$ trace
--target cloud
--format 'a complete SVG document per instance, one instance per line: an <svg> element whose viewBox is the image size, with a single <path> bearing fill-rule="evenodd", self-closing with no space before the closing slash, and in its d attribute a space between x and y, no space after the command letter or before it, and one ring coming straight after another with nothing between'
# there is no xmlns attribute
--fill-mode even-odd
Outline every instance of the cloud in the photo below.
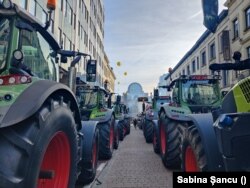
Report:
<svg viewBox="0 0 250 188"><path fill-rule="evenodd" d="M125 92L129 84L136 81L142 84L144 91L151 92L158 82L159 77L167 71L169 67L174 67L186 53L195 43L205 30L202 24L203 20L201 12L201 0L194 0L190 1L184 0L124 0L104 0L105 10L105 50L108 56L111 65L114 69L117 79L121 84L117 86L120 92ZM116 67L117 60L123 63L121 67ZM127 70L128 76L124 77L123 74Z"/></svg>
<svg viewBox="0 0 250 188"><path fill-rule="evenodd" d="M200 11L187 18L187 20L189 20L193 19L202 14L202 13L201 9Z"/></svg>

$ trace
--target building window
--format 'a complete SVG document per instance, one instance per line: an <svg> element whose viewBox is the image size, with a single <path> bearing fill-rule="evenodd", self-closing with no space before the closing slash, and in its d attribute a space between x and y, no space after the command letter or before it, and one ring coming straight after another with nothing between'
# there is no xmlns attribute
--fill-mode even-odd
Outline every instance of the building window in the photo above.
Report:
<svg viewBox="0 0 250 188"><path fill-rule="evenodd" d="M74 31L76 28L76 14L74 14Z"/></svg>
<svg viewBox="0 0 250 188"><path fill-rule="evenodd" d="M187 69L187 75L190 75L190 66L188 64Z"/></svg>
<svg viewBox="0 0 250 188"><path fill-rule="evenodd" d="M239 22L237 18L233 21L233 40L234 40L239 37Z"/></svg>
<svg viewBox="0 0 250 188"><path fill-rule="evenodd" d="M203 68L206 64L206 52L204 50L201 55L201 62Z"/></svg>
<svg viewBox="0 0 250 188"><path fill-rule="evenodd" d="M183 69L182 74L183 75L185 75L185 69Z"/></svg>
<svg viewBox="0 0 250 188"><path fill-rule="evenodd" d="M29 4L29 11L33 16L37 15L35 14L36 12L36 4L34 0L31 0Z"/></svg>
<svg viewBox="0 0 250 188"><path fill-rule="evenodd" d="M28 0L21 0L21 3L20 4L22 8L26 9L27 1Z"/></svg>
<svg viewBox="0 0 250 188"><path fill-rule="evenodd" d="M80 21L78 21L78 36L80 36L81 26L80 25Z"/></svg>
<svg viewBox="0 0 250 188"><path fill-rule="evenodd" d="M62 31L59 27L58 30L59 32L58 37L58 41L61 46L62 40Z"/></svg>
<svg viewBox="0 0 250 188"><path fill-rule="evenodd" d="M59 5L58 6L61 11L63 11L63 0L58 0L59 4L58 2Z"/></svg>
<svg viewBox="0 0 250 188"><path fill-rule="evenodd" d="M213 60L216 56L215 42L214 44L213 42L210 46L210 60Z"/></svg>
<svg viewBox="0 0 250 188"><path fill-rule="evenodd" d="M248 7L245 12L246 24L246 29L250 29L250 7Z"/></svg>
<svg viewBox="0 0 250 188"><path fill-rule="evenodd" d="M192 63L192 72L194 73L196 71L195 60L193 60Z"/></svg>
<svg viewBox="0 0 250 188"><path fill-rule="evenodd" d="M250 58L250 46L248 46L247 49L247 57Z"/></svg>
<svg viewBox="0 0 250 188"><path fill-rule="evenodd" d="M197 57L197 70L199 70L199 57Z"/></svg>

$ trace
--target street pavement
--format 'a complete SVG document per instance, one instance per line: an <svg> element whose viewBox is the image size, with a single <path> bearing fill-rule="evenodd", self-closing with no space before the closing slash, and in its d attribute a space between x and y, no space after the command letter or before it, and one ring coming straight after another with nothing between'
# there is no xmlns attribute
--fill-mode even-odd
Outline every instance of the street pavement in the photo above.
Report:
<svg viewBox="0 0 250 188"><path fill-rule="evenodd" d="M172 171L167 170L163 165L161 160L159 156L154 153L152 144L147 144L144 139L143 132L137 128L131 127L131 131L120 144L118 150L115 151L111 160L106 163L99 169L103 169L97 174L96 180L88 187L95 188L172 188Z"/></svg>

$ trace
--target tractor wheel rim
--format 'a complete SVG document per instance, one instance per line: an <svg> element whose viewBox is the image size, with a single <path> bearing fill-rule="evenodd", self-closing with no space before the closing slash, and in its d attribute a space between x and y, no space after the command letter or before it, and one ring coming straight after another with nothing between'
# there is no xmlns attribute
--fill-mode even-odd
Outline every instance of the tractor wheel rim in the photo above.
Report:
<svg viewBox="0 0 250 188"><path fill-rule="evenodd" d="M92 168L95 169L97 165L97 145L95 141L93 148L92 155Z"/></svg>
<svg viewBox="0 0 250 188"><path fill-rule="evenodd" d="M185 171L190 172L197 172L199 171L198 168L197 162L193 149L192 150L191 146L189 146L186 148L185 155Z"/></svg>
<svg viewBox="0 0 250 188"><path fill-rule="evenodd" d="M70 154L70 147L69 140L65 133L61 132L59 132L54 135L47 148L45 153L41 164L40 171L47 172L51 172L55 175L54 176L49 178L39 177L38 182L37 188L67 188L68 186L70 167L70 163L71 159Z"/></svg>
<svg viewBox="0 0 250 188"><path fill-rule="evenodd" d="M161 153L164 155L166 152L166 134L163 127L165 126L161 125L160 128L161 142Z"/></svg>

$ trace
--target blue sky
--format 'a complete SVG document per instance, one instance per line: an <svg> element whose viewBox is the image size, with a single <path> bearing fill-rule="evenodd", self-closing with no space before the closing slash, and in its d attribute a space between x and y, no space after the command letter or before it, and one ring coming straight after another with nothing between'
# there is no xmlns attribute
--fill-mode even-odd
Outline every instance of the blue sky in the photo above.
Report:
<svg viewBox="0 0 250 188"><path fill-rule="evenodd" d="M205 30L203 23L203 16L201 10L201 0L104 0L105 12L105 29L104 42L105 50L110 61L111 68L113 67L116 77L116 92L122 93L127 91L128 85L133 82L137 82L141 84L145 92L151 93L157 84L160 76L168 71L168 67L174 67L185 54L190 49ZM223 4L226 0L219 0L220 10L223 8ZM121 61L121 67L116 66L117 61ZM127 76L124 76L124 72L127 72Z"/></svg>

